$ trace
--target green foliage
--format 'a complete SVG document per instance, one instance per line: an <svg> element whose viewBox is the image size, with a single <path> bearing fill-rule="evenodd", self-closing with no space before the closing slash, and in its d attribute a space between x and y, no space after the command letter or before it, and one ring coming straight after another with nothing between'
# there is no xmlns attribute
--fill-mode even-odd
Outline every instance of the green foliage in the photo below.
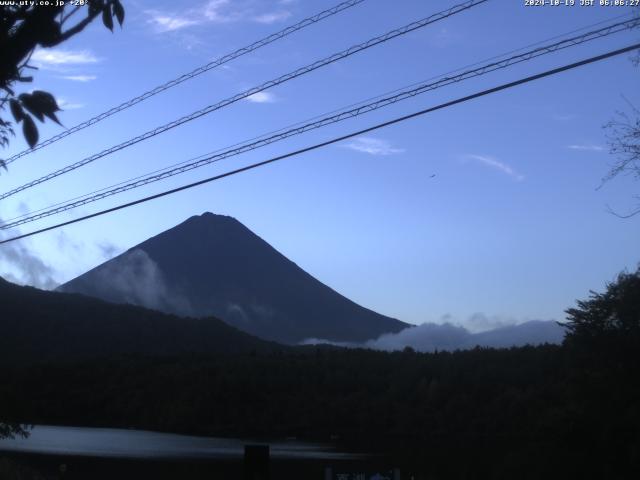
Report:
<svg viewBox="0 0 640 480"><path fill-rule="evenodd" d="M8 104L16 123L22 123L23 134L31 149L37 144L39 136L34 117L43 123L46 118L60 124L55 112L60 110L53 96L47 92L39 91L17 95L15 91L15 84L19 83L32 82L33 77L23 75L24 69L35 69L29 63L33 51L39 47L49 48L58 45L79 33L100 14L105 27L113 32L113 17L123 26L125 12L120 0L88 0L88 8L81 6L74 6L69 2L58 2L62 5L36 5L37 2L17 2L13 5L0 5L0 49L3 53L0 59L0 88L6 92L5 97L0 100L0 112ZM0 145L6 147L9 143L9 136L14 134L12 122L0 117ZM87 14L85 18L72 25L68 25L69 19L80 9L86 10ZM0 166L7 168L5 162L0 159Z"/></svg>

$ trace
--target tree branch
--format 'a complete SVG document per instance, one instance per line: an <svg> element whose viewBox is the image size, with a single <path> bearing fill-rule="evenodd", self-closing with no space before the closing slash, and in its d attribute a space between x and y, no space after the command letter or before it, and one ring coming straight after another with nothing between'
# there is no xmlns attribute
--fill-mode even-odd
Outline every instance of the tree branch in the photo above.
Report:
<svg viewBox="0 0 640 480"><path fill-rule="evenodd" d="M55 44L58 44L70 38L80 32L100 14L103 10L99 10L99 11L89 14L85 19L81 21L73 27L66 31L60 35L60 40Z"/></svg>

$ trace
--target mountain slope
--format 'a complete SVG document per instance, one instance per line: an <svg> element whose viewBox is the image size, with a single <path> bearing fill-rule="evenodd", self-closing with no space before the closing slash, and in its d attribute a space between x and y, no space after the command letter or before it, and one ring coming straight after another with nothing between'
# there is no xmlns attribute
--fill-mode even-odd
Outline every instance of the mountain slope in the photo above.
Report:
<svg viewBox="0 0 640 480"><path fill-rule="evenodd" d="M375 338L384 333L398 332L408 325L361 307L320 282L285 257L235 219L230 217L206 213L191 218L177 226L149 239L119 256L59 287L60 291L82 293L113 302L136 304L179 315L204 316L213 315L242 330L265 339L294 343L312 337L340 341L363 341Z"/></svg>
<svg viewBox="0 0 640 480"><path fill-rule="evenodd" d="M74 360L123 354L156 355L172 356L187 353L245 353L255 351L268 351L281 348L277 345L258 339L236 329L215 318L182 318L134 306L113 304L81 295L42 291L31 287L22 287L8 282L0 278L0 360L4 364L42 362L61 360Z"/></svg>

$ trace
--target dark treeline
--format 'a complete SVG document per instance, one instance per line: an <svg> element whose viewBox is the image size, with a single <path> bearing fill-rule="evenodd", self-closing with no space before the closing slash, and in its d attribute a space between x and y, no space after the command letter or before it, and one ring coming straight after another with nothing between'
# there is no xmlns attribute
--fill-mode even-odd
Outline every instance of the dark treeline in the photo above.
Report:
<svg viewBox="0 0 640 480"><path fill-rule="evenodd" d="M15 420L29 423L129 427L212 435L290 437L327 440L337 434L347 447L393 454L396 461L422 472L446 474L448 478L532 478L561 474L568 478L629 478L626 472L638 471L640 381L625 368L618 370L583 359L569 347L543 346L497 350L481 349L452 353L419 354L411 351L388 353L371 351L309 348L296 352L207 357L199 356L160 359L136 358L9 370L0 372L0 397Z"/></svg>
<svg viewBox="0 0 640 480"><path fill-rule="evenodd" d="M4 367L14 364L21 365L36 363L68 362L125 355L134 353L147 356L172 356L188 353L208 353L231 354L254 351L269 351L283 346L259 339L228 325L217 318L183 318L131 305L114 304L83 295L52 292L15 285L0 278L0 365Z"/></svg>

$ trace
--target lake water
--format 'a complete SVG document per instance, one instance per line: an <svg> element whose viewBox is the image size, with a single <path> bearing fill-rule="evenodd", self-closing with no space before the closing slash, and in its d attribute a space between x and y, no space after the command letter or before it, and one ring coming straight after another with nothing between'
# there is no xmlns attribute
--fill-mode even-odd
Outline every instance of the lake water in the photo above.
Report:
<svg viewBox="0 0 640 480"><path fill-rule="evenodd" d="M344 460L361 458L361 456L337 451L329 445L314 444L295 441L259 442L249 440L209 437L199 437L146 431L119 429L53 426L35 426L30 432L29 438L0 439L0 451L60 455L150 459L159 458L241 459L244 454L244 446L248 444L269 444L271 457L275 459L301 459Z"/></svg>

